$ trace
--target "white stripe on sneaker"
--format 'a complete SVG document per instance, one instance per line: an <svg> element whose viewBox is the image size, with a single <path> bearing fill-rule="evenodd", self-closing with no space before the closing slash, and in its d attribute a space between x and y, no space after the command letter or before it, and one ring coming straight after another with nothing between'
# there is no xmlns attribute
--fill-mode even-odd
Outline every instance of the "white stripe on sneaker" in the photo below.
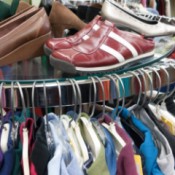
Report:
<svg viewBox="0 0 175 175"><path fill-rule="evenodd" d="M96 24L91 28L96 31L100 28L100 26ZM85 35L85 37L84 35L82 39L84 40L88 40L90 37L87 35Z"/></svg>
<svg viewBox="0 0 175 175"><path fill-rule="evenodd" d="M110 32L108 36L116 41L120 43L126 47L130 50L133 56L133 57L137 57L138 55L138 53L136 49L127 41L115 33L114 32Z"/></svg>
<svg viewBox="0 0 175 175"><path fill-rule="evenodd" d="M100 47L100 49L112 55L120 62L124 62L125 60L125 59L119 52L108 46L104 44L103 43Z"/></svg>
<svg viewBox="0 0 175 175"><path fill-rule="evenodd" d="M100 26L96 24L93 26L93 30L97 31L100 27Z"/></svg>
<svg viewBox="0 0 175 175"><path fill-rule="evenodd" d="M90 38L88 35L84 35L86 36L83 36L83 40L86 40Z"/></svg>

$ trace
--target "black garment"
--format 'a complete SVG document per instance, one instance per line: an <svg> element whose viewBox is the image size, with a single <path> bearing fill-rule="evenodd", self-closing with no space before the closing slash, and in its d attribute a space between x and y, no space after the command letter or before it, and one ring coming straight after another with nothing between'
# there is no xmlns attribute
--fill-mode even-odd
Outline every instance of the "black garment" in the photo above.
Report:
<svg viewBox="0 0 175 175"><path fill-rule="evenodd" d="M140 145L144 142L145 138L144 134L133 124L130 118L126 119L125 119L121 117L121 121L122 125L124 128L129 134L132 138L133 138L134 142L139 149L140 147Z"/></svg>
<svg viewBox="0 0 175 175"><path fill-rule="evenodd" d="M165 101L167 109L171 114L175 116L175 105L173 97L168 97L170 98L166 99L166 101Z"/></svg>
<svg viewBox="0 0 175 175"><path fill-rule="evenodd" d="M36 133L36 137L33 148L31 156L31 160L35 167L36 171L38 175L47 175L48 173L47 168L48 162L49 162L51 157L51 153L50 153L47 145L47 141L45 131L44 120L43 118L39 118L40 122L41 122L39 126L40 126Z"/></svg>
<svg viewBox="0 0 175 175"><path fill-rule="evenodd" d="M164 135L167 139L169 143L173 153L174 159L175 157L175 136L174 136L166 129L167 128L162 125L164 124L160 122L153 113L150 109L148 105L144 107L146 108L145 109L146 111L150 117L154 122L157 126L158 128Z"/></svg>

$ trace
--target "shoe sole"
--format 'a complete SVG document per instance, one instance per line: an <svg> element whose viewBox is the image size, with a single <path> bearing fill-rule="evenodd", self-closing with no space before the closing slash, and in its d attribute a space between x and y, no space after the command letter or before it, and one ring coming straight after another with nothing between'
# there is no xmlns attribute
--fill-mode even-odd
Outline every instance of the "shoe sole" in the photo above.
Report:
<svg viewBox="0 0 175 175"><path fill-rule="evenodd" d="M26 60L30 58L32 58L43 55L44 53L43 44L44 46L45 41L51 37L51 32L50 32L46 34L28 42L15 49L11 52L4 56L0 58L0 66L4 66L10 64L12 64L16 62Z"/></svg>
<svg viewBox="0 0 175 175"><path fill-rule="evenodd" d="M73 74L80 73L88 73L86 74L97 73L108 72L115 71L115 70L120 68L120 69L127 65L131 63L134 63L147 58L152 58L152 57L154 54L154 49L153 51L140 55L137 57L129 59L121 63L118 63L114 65L110 65L101 67L93 67L89 68L85 67L79 67L75 66L72 64L54 57L51 54L50 59L50 64L55 68L67 73Z"/></svg>
<svg viewBox="0 0 175 175"><path fill-rule="evenodd" d="M45 43L44 46L44 51L47 56L50 56L53 50L49 48Z"/></svg>

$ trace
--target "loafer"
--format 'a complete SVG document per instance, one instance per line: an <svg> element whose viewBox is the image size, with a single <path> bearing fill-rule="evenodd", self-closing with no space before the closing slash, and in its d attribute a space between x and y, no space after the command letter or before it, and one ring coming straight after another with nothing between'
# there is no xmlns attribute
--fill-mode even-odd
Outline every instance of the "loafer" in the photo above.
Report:
<svg viewBox="0 0 175 175"><path fill-rule="evenodd" d="M0 34L0 43L4 43L0 45L0 66L2 66L10 64L27 59L42 55L44 54L44 50L43 48L44 44L48 38L50 38L51 34L50 29L50 25L48 17L44 9L38 9L29 13L26 10L21 17L17 16L18 18L16 21L14 17L11 21L6 22L9 24L3 24L3 27L1 27Z"/></svg>
<svg viewBox="0 0 175 175"><path fill-rule="evenodd" d="M157 21L149 21L139 17L133 11L126 7L121 5L115 1L113 0L105 0L105 1L102 6L101 14L104 18L109 20L115 23L118 27L123 28L129 29L141 34L147 37L152 37L168 35L175 34L175 26L168 25L164 23Z"/></svg>
<svg viewBox="0 0 175 175"><path fill-rule="evenodd" d="M10 24L12 25L12 23L14 23L22 18L27 15L31 13L32 13L37 10L37 8L33 6L28 7L30 8L25 9L22 11L4 20L0 22L0 28L4 27Z"/></svg>
<svg viewBox="0 0 175 175"><path fill-rule="evenodd" d="M84 40L88 39L92 34L93 32L97 31L100 27L101 21L101 17L99 16L97 16L81 30L74 35L72 36L61 38L52 38L47 41L44 46L44 48L46 55L50 55L54 50L63 49L67 49L72 47L80 43Z"/></svg>
<svg viewBox="0 0 175 175"><path fill-rule="evenodd" d="M104 23L100 27L98 31L94 32L90 38L71 48L67 49L63 49L54 51L50 56L50 63L52 66L65 72L72 73L85 72L83 73L101 72L105 72L115 70L122 67L127 64L129 64L132 62L137 62L143 59L148 59L146 58L154 55L154 42L150 39L146 39L142 36L134 33L122 31L116 28L114 24L108 21L104 21Z"/></svg>

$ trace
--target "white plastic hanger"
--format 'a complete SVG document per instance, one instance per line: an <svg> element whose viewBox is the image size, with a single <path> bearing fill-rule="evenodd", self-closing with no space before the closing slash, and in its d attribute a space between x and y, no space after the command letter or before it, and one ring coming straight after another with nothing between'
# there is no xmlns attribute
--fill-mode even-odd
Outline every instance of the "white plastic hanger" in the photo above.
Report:
<svg viewBox="0 0 175 175"><path fill-rule="evenodd" d="M84 162L86 162L89 158L88 151L86 145L82 136L78 122L72 121L71 124L71 126L73 129L79 143L80 148L82 157ZM76 81L74 80L72 80L72 84L73 82L75 86L77 91L76 90L78 98L77 100L79 101L79 110L78 115L82 114L81 113L82 107L82 102L80 88ZM78 117L79 119L79 116Z"/></svg>
<svg viewBox="0 0 175 175"><path fill-rule="evenodd" d="M71 119L68 117L70 116L64 115L61 116L61 121L62 121L65 128L67 132L68 137L69 137L71 147L72 145L72 149L73 149L79 163L81 166L83 163L83 159L81 155L81 152L79 143L75 134L72 127L70 126L69 126Z"/></svg>
<svg viewBox="0 0 175 175"><path fill-rule="evenodd" d="M5 123L3 126L1 138L0 144L2 152L5 153L8 149L8 141L10 130L10 124L9 123Z"/></svg>
<svg viewBox="0 0 175 175"><path fill-rule="evenodd" d="M22 157L23 167L24 175L30 175L29 160L29 141L28 130L25 125L22 132L23 136L23 144ZM22 104L23 111L25 118L26 116L26 107L24 99L24 95L20 84L19 82L16 82L17 85L20 93ZM12 100L13 98L15 96L12 96Z"/></svg>
<svg viewBox="0 0 175 175"><path fill-rule="evenodd" d="M126 144L122 137L118 134L115 127L115 123L113 122L112 121L109 125L105 123L102 123L102 124L112 135L115 140L116 151L118 155L119 153ZM116 89L117 99L119 99L119 94L118 87L116 83L116 80L111 75L107 75L109 76L105 76L107 77L112 81L113 81L114 84ZM124 99L125 90L124 91L124 86L119 76L118 75L114 75L120 82L122 86L123 90L123 92L124 94L122 94ZM116 110L117 109L118 109L119 102L117 102ZM124 100L123 98L123 103L122 103L124 106ZM119 113L121 112L120 110Z"/></svg>
<svg viewBox="0 0 175 175"><path fill-rule="evenodd" d="M88 115L84 113L79 116L79 123L82 127L81 128L81 132L83 132L83 135L86 142L90 147L92 151L94 158L93 156L94 161L98 156L101 149L102 145L96 133L94 128L93 127L92 123L90 121L90 117L92 117L92 116L94 112L95 108L93 106L93 110L90 116L89 116ZM94 78L91 77L92 82L94 87L94 97L96 100L96 86ZM89 118L89 121L88 119Z"/></svg>
<svg viewBox="0 0 175 175"><path fill-rule="evenodd" d="M22 157L23 167L24 175L30 175L29 162L29 158L28 154L29 146L28 148L29 144L28 136L28 132L27 128L23 128L23 142Z"/></svg>

